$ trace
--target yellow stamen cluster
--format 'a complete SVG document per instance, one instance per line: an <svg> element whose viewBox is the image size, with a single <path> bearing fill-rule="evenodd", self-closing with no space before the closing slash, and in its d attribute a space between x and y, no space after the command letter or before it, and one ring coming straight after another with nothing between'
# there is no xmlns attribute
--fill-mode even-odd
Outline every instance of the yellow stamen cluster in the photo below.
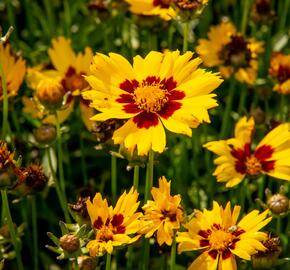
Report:
<svg viewBox="0 0 290 270"><path fill-rule="evenodd" d="M213 230L210 236L209 237L210 245L212 249L221 250L223 250L227 248L232 241L234 237L232 234L232 233L225 231L221 229L217 229L219 230Z"/></svg>
<svg viewBox="0 0 290 270"><path fill-rule="evenodd" d="M248 158L247 159L245 165L246 163L247 170L247 174L254 176L260 174L262 170L262 166L260 161L253 155Z"/></svg>

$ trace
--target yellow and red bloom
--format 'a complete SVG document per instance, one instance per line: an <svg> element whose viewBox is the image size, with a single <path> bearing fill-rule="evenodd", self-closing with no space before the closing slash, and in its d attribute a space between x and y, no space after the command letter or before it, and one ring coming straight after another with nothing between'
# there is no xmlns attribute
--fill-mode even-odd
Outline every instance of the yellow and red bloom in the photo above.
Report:
<svg viewBox="0 0 290 270"><path fill-rule="evenodd" d="M212 210L205 209L202 211L197 210L190 221L183 226L188 230L185 232L178 232L176 240L179 242L178 249L179 253L186 251L197 250L204 250L202 254L189 266L188 270L212 270L219 269L236 270L236 256L246 260L251 260L251 256L260 251L267 251L261 242L267 239L267 234L258 231L271 221L271 217L267 218L267 210L260 214L258 210L254 210L245 216L237 223L240 212L240 206L234 206L233 212L229 201L224 208L214 201Z"/></svg>
<svg viewBox="0 0 290 270"><path fill-rule="evenodd" d="M175 12L171 6L171 4L173 0L125 0L129 5L130 3L130 8L131 12L138 14L154 16L159 16L163 19L165 20L169 20L175 17Z"/></svg>
<svg viewBox="0 0 290 270"><path fill-rule="evenodd" d="M89 68L93 55L91 48L87 47L84 52L76 54L71 47L71 41L61 36L52 40L52 47L47 50L54 69L46 69L41 66L28 69L27 79L29 87L35 90L42 81L52 79L61 84L65 92L67 99L66 108L62 111L60 111L60 118L64 121L70 114L73 110L74 102L76 96L80 96L80 106L83 120L87 128L91 129L91 123L88 119L93 115L93 110L88 106L88 102L81 98L80 93L85 90L87 90L89 86L83 76L90 74ZM31 114L41 116L38 118L44 118L43 123L51 123L56 122L53 115L46 116L44 112L39 109L36 103L33 107L33 102L26 97L24 97L23 102L25 106L24 111Z"/></svg>
<svg viewBox="0 0 290 270"><path fill-rule="evenodd" d="M8 97L16 96L21 85L23 81L25 74L26 71L25 62L22 58L23 57L16 57L12 52L12 50L9 43L6 45L0 44L0 62L2 66L7 86L7 93ZM1 75L0 77L0 102L3 98L3 94L2 83Z"/></svg>
<svg viewBox="0 0 290 270"><path fill-rule="evenodd" d="M256 80L258 67L258 54L263 52L262 43L258 42L253 39L247 39L240 33L238 33L234 25L229 22L223 22L219 25L211 27L211 28L208 34L208 39L200 39L196 50L204 62L205 66L211 67L218 66L223 78L228 78L232 75L234 75L236 79L243 83L254 84Z"/></svg>
<svg viewBox="0 0 290 270"><path fill-rule="evenodd" d="M290 54L286 55L281 53L274 53L271 58L269 72L270 76L277 82L274 87L273 90L285 95L290 93Z"/></svg>
<svg viewBox="0 0 290 270"><path fill-rule="evenodd" d="M100 54L96 55L91 66L92 75L85 77L93 90L88 91L83 93L83 97L91 101L91 106L101 112L90 119L97 121L103 121L114 118L119 119L130 119L114 133L112 138L115 144L123 144L132 154L137 147L138 155L146 155L150 149L157 152L163 152L166 144L164 127L173 132L191 136L191 128L197 127L199 123L210 122L208 109L216 107L215 95L210 93L223 82L218 75L210 73L198 68L201 62L199 58L192 59L192 55L190 51L181 56L179 51L162 53L152 51L144 59L139 56L135 56L133 66L124 58L120 55L112 53L107 56Z"/></svg>
<svg viewBox="0 0 290 270"><path fill-rule="evenodd" d="M100 193L96 194L92 202L87 199L87 208L91 221L93 229L95 230L96 236L95 240L91 240L87 245L87 247L91 256L100 256L106 253L112 254L114 247L126 245L130 244L138 240L140 236L131 236L137 233L140 229L141 222L139 220L142 215L142 212L136 212L139 205L138 198L138 192L132 188L128 193L124 192L118 200L115 207L109 206L106 199L103 199Z"/></svg>
<svg viewBox="0 0 290 270"><path fill-rule="evenodd" d="M146 222L143 224L144 228L140 232L144 233L146 238L151 237L157 230L157 241L160 246L164 244L171 245L172 243L175 232L180 228L181 223L183 219L183 210L180 204L181 202L181 196L177 195L171 196L170 191L171 181L167 182L166 177L159 178L159 188L153 187L151 191L152 196L154 200L149 200L142 208L145 212L142 219Z"/></svg>
<svg viewBox="0 0 290 270"><path fill-rule="evenodd" d="M267 134L253 150L252 146L253 140L252 140L255 124L253 118L248 119L244 117L237 122L235 129L235 137L227 140L213 141L206 144L203 146L219 156L214 161L217 167L213 174L217 179L218 182L226 182L226 187L232 187L238 184L244 179L246 175L251 176L257 176L261 174L266 174L273 177L290 181L290 126L288 123L279 125Z"/></svg>

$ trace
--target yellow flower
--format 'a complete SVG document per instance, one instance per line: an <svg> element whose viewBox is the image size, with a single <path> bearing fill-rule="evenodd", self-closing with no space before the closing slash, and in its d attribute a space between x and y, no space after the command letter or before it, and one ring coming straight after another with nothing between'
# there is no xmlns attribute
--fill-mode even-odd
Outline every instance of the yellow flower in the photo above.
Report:
<svg viewBox="0 0 290 270"><path fill-rule="evenodd" d="M269 73L272 77L273 79L277 80L277 82L273 89L273 90L285 95L290 93L290 54L286 55L285 55L281 53L274 53L271 58Z"/></svg>
<svg viewBox="0 0 290 270"><path fill-rule="evenodd" d="M0 44L0 62L2 66L4 75L6 80L8 97L16 96L21 85L23 81L24 77L26 71L25 62L22 58L23 57L17 57L12 54L12 52L11 48L9 44L6 45ZM0 100L4 99L3 98L2 80L0 75Z"/></svg>
<svg viewBox="0 0 290 270"><path fill-rule="evenodd" d="M279 125L267 134L253 150L252 147L252 137L255 124L253 118L248 119L244 117L237 122L235 129L235 137L227 140L213 141L204 145L207 149L220 156L213 161L218 166L213 174L216 177L218 182L226 182L226 187L232 187L240 183L246 175L255 176L262 174L266 174L273 177L290 181L290 126L288 123Z"/></svg>
<svg viewBox="0 0 290 270"><path fill-rule="evenodd" d="M254 210L241 219L237 224L237 222L240 211L240 206L235 206L232 212L230 202L226 205L225 209L214 201L212 210L205 209L202 211L197 210L193 218L183 226L188 230L185 232L178 232L176 240L180 243L178 246L178 252L197 250L204 250L202 254L189 266L188 270L213 270L217 269L235 270L237 269L235 256L237 256L245 260L251 260L251 255L255 254L259 251L265 251L266 249L261 242L267 239L267 234L258 231L271 221L271 217L266 219L268 211L259 214L259 210Z"/></svg>
<svg viewBox="0 0 290 270"><path fill-rule="evenodd" d="M170 7L172 0L125 0L129 5L130 3L130 8L131 12L138 14L156 16L160 16L163 20L168 20L172 19L176 15L174 10Z"/></svg>
<svg viewBox="0 0 290 270"><path fill-rule="evenodd" d="M80 96L80 105L83 118L87 128L91 129L92 127L88 120L93 113L93 109L88 106L88 102L81 98L80 93L90 87L84 78L84 75L90 74L89 68L93 55L91 48L87 47L84 52L76 54L71 47L71 41L61 36L52 40L52 47L47 50L54 69L46 69L42 66L38 66L33 68L28 69L27 82L31 89L36 90L41 81L51 79L58 81L63 87L67 95L67 106L64 110L60 112L60 117L64 122L72 111L75 99L75 96ZM25 106L23 111L29 112L35 115L39 114L43 117L43 112L36 111L38 106L34 106L34 110L30 107ZM43 120L44 123L54 123L55 121L54 116L50 115L47 120L46 116ZM24 105L32 105L25 96L23 101Z"/></svg>
<svg viewBox="0 0 290 270"><path fill-rule="evenodd" d="M139 205L137 191L132 188L128 193L124 192L118 200L115 207L109 206L106 199L102 199L101 193L97 193L93 199L93 203L89 200L86 202L93 229L95 230L96 236L95 240L90 241L87 246L91 256L98 256L102 255L106 252L110 254L113 252L114 247L126 245L130 244L136 241L140 236L129 237L140 230L140 218L143 214L136 211Z"/></svg>
<svg viewBox="0 0 290 270"><path fill-rule="evenodd" d="M208 39L200 39L196 50L204 62L205 66L211 67L218 66L223 77L228 78L233 74L238 81L245 83L254 84L256 80L258 67L258 54L263 51L262 44L261 42L257 42L253 39L245 39L242 34L238 33L233 24L229 22L224 22L217 26L211 27L210 31L208 34Z"/></svg>
<svg viewBox="0 0 290 270"><path fill-rule="evenodd" d="M175 232L180 228L180 224L183 219L183 210L180 205L181 199L181 195L170 196L170 189L171 181L167 182L165 177L159 178L159 188L153 187L151 191L153 201L149 200L142 208L145 212L143 219L145 221L144 226L140 233L144 233L146 238L151 237L157 230L157 241L160 246L164 244L171 245Z"/></svg>
<svg viewBox="0 0 290 270"><path fill-rule="evenodd" d="M152 51L144 59L139 56L135 56L133 66L119 54L110 53L108 57L98 53L94 58L91 67L92 75L86 78L93 90L82 93L83 97L91 101L91 106L101 112L90 119L97 121L103 121L114 118L119 119L129 119L124 125L114 132L112 140L117 144L123 144L132 154L137 147L138 155L146 155L150 149L157 152L163 152L166 144L164 127L173 132L191 136L191 128L197 127L199 123L210 122L208 109L216 107L215 95L210 93L221 84L222 80L215 74L209 73L197 67L202 61L198 58L193 59L190 51L181 56L179 51L163 53Z"/></svg>

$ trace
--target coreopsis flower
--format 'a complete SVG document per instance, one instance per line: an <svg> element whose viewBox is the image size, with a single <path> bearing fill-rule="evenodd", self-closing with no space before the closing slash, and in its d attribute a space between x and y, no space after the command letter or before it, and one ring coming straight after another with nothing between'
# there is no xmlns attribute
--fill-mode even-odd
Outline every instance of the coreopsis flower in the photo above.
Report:
<svg viewBox="0 0 290 270"><path fill-rule="evenodd" d="M268 210L260 214L258 210L254 210L245 216L237 223L240 212L240 206L235 205L232 212L230 202L224 208L214 201L212 210L205 209L202 211L197 210L190 221L184 225L187 231L177 233L176 241L179 242L178 249L179 253L186 251L197 250L203 250L203 253L195 259L188 269L191 270L211 270L220 269L237 270L236 260L236 256L246 260L251 260L251 256L255 254L259 251L266 251L266 247L260 242L267 239L267 234L258 231L271 221L271 217L267 218Z"/></svg>
<svg viewBox="0 0 290 270"><path fill-rule="evenodd" d="M63 87L66 98L66 105L63 110L59 112L60 121L65 121L73 110L74 103L76 99L76 95L80 97L80 105L81 115L84 122L88 129L91 129L91 123L88 119L93 115L93 110L88 106L88 102L82 99L80 95L82 91L86 90L89 86L83 76L90 73L89 68L93 55L91 48L86 47L84 53L75 53L71 46L71 40L65 38L61 36L52 40L52 48L48 49L49 58L52 63L53 69L46 69L42 66L38 66L33 68L28 69L27 81L30 88L36 91L41 85L43 87L49 80L53 80L60 84ZM48 114L39 108L39 104L35 104L35 102L27 97L23 97L24 108L24 112L31 114L34 117L41 119L45 123L55 123L55 116Z"/></svg>
<svg viewBox="0 0 290 270"><path fill-rule="evenodd" d="M273 89L273 90L285 95L290 93L290 54L286 55L281 53L274 53L271 58L269 72L270 76L276 81L276 83Z"/></svg>
<svg viewBox="0 0 290 270"><path fill-rule="evenodd" d="M226 187L232 187L238 184L244 179L246 175L254 177L262 174L266 174L273 177L290 181L290 165L288 161L290 153L290 127L289 123L279 125L268 133L257 145L255 148L252 148L253 142L253 136L255 124L253 118L249 118L243 117L238 122L235 127L235 137L227 140L213 141L205 144L204 147L211 151L219 156L214 161L217 167L213 174L217 179L218 182L226 182Z"/></svg>
<svg viewBox="0 0 290 270"><path fill-rule="evenodd" d="M175 12L171 6L173 0L125 0L130 6L130 11L134 13L139 14L153 16L158 16L165 20L169 20L175 17Z"/></svg>
<svg viewBox="0 0 290 270"><path fill-rule="evenodd" d="M180 228L181 223L183 219L183 210L180 204L181 202L181 195L170 195L170 191L171 181L167 182L166 177L159 178L159 188L153 187L151 191L152 196L153 200L149 200L142 208L145 212L142 219L146 222L143 224L144 228L140 232L144 233L146 238L151 237L157 230L157 241L160 246L164 244L171 245L172 243L175 232Z"/></svg>
<svg viewBox="0 0 290 270"><path fill-rule="evenodd" d="M15 56L12 52L12 50L9 43L6 45L0 44L0 62L2 66L4 75L5 77L7 88L7 93L8 97L16 96L25 76L26 69L25 65L25 61L20 57ZM3 94L2 83L1 75L0 77L0 102L3 98Z"/></svg>
<svg viewBox="0 0 290 270"><path fill-rule="evenodd" d="M101 112L90 119L96 121L105 121L112 118L121 119L129 119L120 128L115 131L112 138L115 144L123 144L132 153L136 150L140 156L147 154L150 149L156 152L163 152L166 144L164 127L170 131L188 136L192 134L191 128L196 128L201 122L210 122L208 109L216 107L215 95L210 93L223 82L218 75L210 73L198 68L201 62L199 58L192 59L193 52L187 52L181 56L179 51L162 53L152 51L144 58L135 56L133 66L124 58L120 55L112 53L107 56L98 53L94 58L91 67L92 75L86 78L93 90L87 91L82 94L84 98L90 100L91 106Z"/></svg>
<svg viewBox="0 0 290 270"><path fill-rule="evenodd" d="M206 66L211 67L218 66L223 78L228 78L232 75L234 75L236 79L243 83L254 84L256 80L258 67L258 54L263 52L262 43L258 42L253 39L247 39L240 33L236 29L234 25L230 22L223 22L219 25L211 27L211 28L208 34L208 39L199 39L199 44L196 49Z"/></svg>
<svg viewBox="0 0 290 270"><path fill-rule="evenodd" d="M95 239L88 242L87 247L91 256L100 256L106 253L112 254L114 248L116 247L130 244L136 241L141 236L135 235L140 229L140 218L143 214L140 212L136 212L140 202L137 202L138 196L138 192L132 188L128 193L124 192L118 200L115 207L109 206L107 200L102 198L101 194L97 193L94 198L93 201L87 200L87 208L91 221L92 225L96 235Z"/></svg>
<svg viewBox="0 0 290 270"><path fill-rule="evenodd" d="M251 15L254 21L267 24L272 20L275 14L274 10L272 8L272 0L255 0L252 6Z"/></svg>

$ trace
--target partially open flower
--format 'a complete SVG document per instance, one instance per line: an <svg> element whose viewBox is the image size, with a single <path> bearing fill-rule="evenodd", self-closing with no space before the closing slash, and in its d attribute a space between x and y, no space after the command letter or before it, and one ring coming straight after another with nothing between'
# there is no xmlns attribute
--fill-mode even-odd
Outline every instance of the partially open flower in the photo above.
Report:
<svg viewBox="0 0 290 270"><path fill-rule="evenodd" d="M268 249L264 251L260 251L252 256L252 263L254 268L268 269L272 269L276 264L279 256L282 250L281 246L280 245L280 241L279 237L268 234L267 239L262 242L262 244Z"/></svg>
<svg viewBox="0 0 290 270"><path fill-rule="evenodd" d="M196 16L200 15L205 6L208 4L208 0L173 0L173 3L176 10L177 16L182 19L181 20L185 21L189 21L190 20Z"/></svg>
<svg viewBox="0 0 290 270"><path fill-rule="evenodd" d="M15 164L14 157L14 152L11 152L8 148L7 144L3 141L0 140L0 169L5 169L14 164Z"/></svg>
<svg viewBox="0 0 290 270"><path fill-rule="evenodd" d="M54 111L60 109L63 105L65 91L62 85L57 81L53 79L43 79L45 80L41 80L37 86L36 93L36 95L39 101L46 109L50 111Z"/></svg>

